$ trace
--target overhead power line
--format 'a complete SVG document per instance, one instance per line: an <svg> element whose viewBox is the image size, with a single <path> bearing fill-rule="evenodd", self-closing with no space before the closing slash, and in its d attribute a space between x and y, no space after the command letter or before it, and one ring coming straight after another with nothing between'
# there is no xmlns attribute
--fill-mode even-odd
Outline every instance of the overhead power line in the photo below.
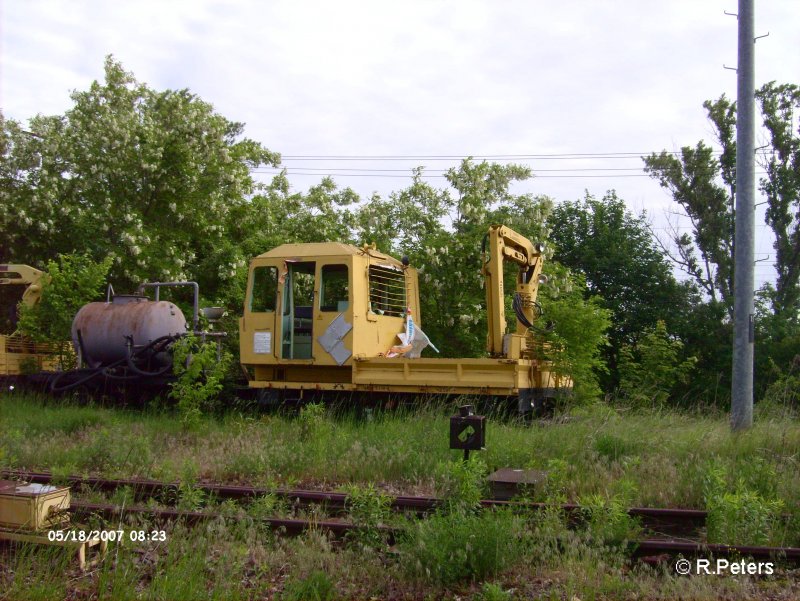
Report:
<svg viewBox="0 0 800 601"><path fill-rule="evenodd" d="M379 160L440 160L445 161L460 160L468 158L494 160L530 160L534 159L551 160L555 159L564 160L582 160L595 158L610 159L639 159L643 156L664 152L674 155L680 155L682 151L649 151L645 152L608 152L586 153L549 153L527 154L478 154L446 155L326 155L319 154L301 155L282 155L282 160ZM711 151L716 155L722 155L721 151Z"/></svg>
<svg viewBox="0 0 800 601"><path fill-rule="evenodd" d="M289 175L303 176L360 177L407 179L415 177L411 169L390 169L325 167L309 168L287 166L272 168L258 168L250 171L254 173L270 175L278 175L284 171ZM626 169L596 168L570 169L539 169L531 168L532 174L535 179L546 179L550 178L567 179L598 178L651 178L652 176L639 169L632 168ZM447 170L423 170L419 176L423 179L444 179ZM564 174L553 175L556 171ZM588 174L585 172L602 172ZM767 172L759 172L760 176ZM629 173L619 173L624 170Z"/></svg>

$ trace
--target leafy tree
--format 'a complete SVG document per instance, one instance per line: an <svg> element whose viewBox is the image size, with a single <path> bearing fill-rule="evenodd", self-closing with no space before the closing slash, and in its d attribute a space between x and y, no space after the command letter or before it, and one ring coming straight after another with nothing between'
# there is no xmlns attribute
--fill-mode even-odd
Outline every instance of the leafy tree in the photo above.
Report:
<svg viewBox="0 0 800 601"><path fill-rule="evenodd" d="M5 233L0 252L7 261L42 262L60 253L85 252L96 260L112 257L111 278L124 289L146 280L194 279L214 263L207 292L212 295L246 263L237 246L227 244L227 227L233 214L257 188L249 170L263 164L276 165L280 157L241 135L244 127L214 112L213 107L186 90L158 92L137 81L109 56L105 63L105 82L94 82L87 91L72 93L73 106L62 116L36 116L29 121L27 134L19 123L3 119L0 135L0 199L0 227Z"/></svg>
<svg viewBox="0 0 800 601"><path fill-rule="evenodd" d="M635 345L627 345L621 349L620 371L621 375L620 390L626 399L636 405L659 406L666 402L677 383L686 383L697 361L696 357L683 358L684 343L670 337L665 322L659 320L654 328L649 331Z"/></svg>
<svg viewBox="0 0 800 601"><path fill-rule="evenodd" d="M454 206L454 202L448 190L437 190L422 180L423 168L415 168L413 172L413 183L407 188L391 194L387 200L377 195L373 196L357 215L358 238L364 243L375 243L378 248L387 253L397 255L408 254L416 259L425 256L425 242L433 235L443 233L443 222L449 215Z"/></svg>
<svg viewBox="0 0 800 601"><path fill-rule="evenodd" d="M695 325L687 331L686 343L698 357L699 379L713 389L715 380L723 388L728 388L731 332L733 273L733 213L735 201L735 140L736 106L723 95L717 100L704 103L722 151L719 157L702 141L694 148L684 147L678 157L665 152L645 157L645 169L673 194L692 222L692 235L674 232L673 239L678 253L673 257L692 276L711 301L707 306L698 307L688 322ZM800 105L800 88L792 84L777 85L773 81L755 92L760 105L765 133L769 142L762 165L766 172L759 186L766 199L766 223L775 235L775 266L778 276L774 286L767 284L757 293L756 349L757 389L763 391L773 373L773 365L785 370L791 360L795 342L800 335L800 132L796 119L796 110Z"/></svg>
<svg viewBox="0 0 800 601"><path fill-rule="evenodd" d="M736 105L723 95L715 101L705 101L704 106L715 131L716 142L722 147L719 159L710 147L701 141L694 148L683 147L679 158L667 152L650 155L644 159L646 171L668 189L692 222L692 236L674 231L673 240L678 252L673 258L691 275L714 302L721 302L732 317L734 208L735 204L736 156L735 130L736 122ZM763 164L766 174L759 186L767 201L766 221L775 235L775 267L778 273L775 289L770 296L772 311L795 323L800 319L800 198L800 127L796 120L796 111L800 106L800 87L793 84L778 85L771 81L756 91L769 144Z"/></svg>
<svg viewBox="0 0 800 601"><path fill-rule="evenodd" d="M339 190L331 178L325 178L305 193L291 193L286 173L281 173L251 198L232 207L226 227L226 236L205 258L200 266L198 280L202 289L213 289L215 279L223 279L216 297L234 313L241 310L247 278L247 265L245 261L229 266L224 262L226 257L237 254L247 259L254 257L284 243L337 241L346 243L352 241L352 230L355 218L351 208L359 201L357 194L348 188ZM228 269L228 273L220 273L220 269Z"/></svg>
<svg viewBox="0 0 800 601"><path fill-rule="evenodd" d="M665 151L645 157L645 170L670 192L689 218L692 226L692 234L682 233L676 229L672 232L672 240L678 252L670 257L693 277L702 290L707 293L713 302L721 302L732 318L734 202L735 180L735 108L723 94L716 102L706 101L704 106L714 127L717 140L723 149L721 157L716 159L713 149L701 141L694 147L683 147L679 157Z"/></svg>
<svg viewBox="0 0 800 601"><path fill-rule="evenodd" d="M603 351L610 371L603 386L607 390L612 390L620 383L617 369L620 351L623 346L633 344L660 319L665 320L671 333L683 332L687 313L691 312L693 303L691 286L678 284L672 273L672 266L661 249L655 244L644 215L634 217L614 191L610 191L600 200L587 193L582 202L566 202L556 205L548 220L550 237L555 247L554 259L586 277L586 296L600 296L602 305L611 311L612 324L608 333L609 343Z"/></svg>
<svg viewBox="0 0 800 601"><path fill-rule="evenodd" d="M35 341L56 344L63 365L71 339L71 328L73 319L78 310L87 303L96 300L100 296L111 262L109 257L98 263L94 262L84 255L61 255L58 259L49 261L46 267L47 277L43 278L40 301L31 307L20 303L18 329L21 333Z"/></svg>
<svg viewBox="0 0 800 601"><path fill-rule="evenodd" d="M558 263L551 263L548 269L549 282L540 288L540 296L548 319L553 325L552 329L537 328L534 332L542 343L538 354L543 358L552 360L557 373L571 377L573 381L575 399L579 402L595 399L600 395L599 377L608 372L602 353L603 348L607 343L607 331L611 325L611 311L603 307L603 301L600 297L587 295L585 278L580 274L574 274Z"/></svg>
<svg viewBox="0 0 800 601"><path fill-rule="evenodd" d="M800 123L796 117L796 112L800 107L800 88L796 85L777 85L772 82L759 89L756 95L761 106L764 123L770 142L770 152L763 164L768 175L760 180L760 187L767 200L766 221L775 234L776 268L778 275L775 291L771 299L775 313L797 325L800 318Z"/></svg>

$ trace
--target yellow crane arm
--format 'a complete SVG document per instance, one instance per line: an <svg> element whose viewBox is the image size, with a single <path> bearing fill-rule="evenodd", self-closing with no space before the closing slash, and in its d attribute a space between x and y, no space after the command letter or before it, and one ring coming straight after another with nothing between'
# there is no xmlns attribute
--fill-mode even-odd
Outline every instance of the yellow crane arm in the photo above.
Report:
<svg viewBox="0 0 800 601"><path fill-rule="evenodd" d="M41 299L42 281L45 276L44 272L26 265L20 264L0 264L0 285L28 285L22 296L21 302L27 306L33 306Z"/></svg>
<svg viewBox="0 0 800 601"><path fill-rule="evenodd" d="M488 326L487 351L493 356L506 356L503 342L506 326L504 296L503 261L509 261L519 266L517 278L516 292L520 295L522 312L530 323L535 319L533 307L536 300L543 259L542 254L543 248L542 244L533 244L526 238L508 227L501 225L491 225L484 241L482 274L485 278ZM527 327L517 319L516 333L523 336L526 332Z"/></svg>

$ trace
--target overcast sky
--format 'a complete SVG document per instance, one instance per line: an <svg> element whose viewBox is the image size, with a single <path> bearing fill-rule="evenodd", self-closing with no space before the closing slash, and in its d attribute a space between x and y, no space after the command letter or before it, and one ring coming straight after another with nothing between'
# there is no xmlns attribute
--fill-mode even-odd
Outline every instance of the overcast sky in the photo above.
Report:
<svg viewBox="0 0 800 601"><path fill-rule="evenodd" d="M670 196L641 172L639 154L691 145L712 135L701 102L724 94L736 98L736 74L722 66L736 67L737 29L735 0L496 1L229 1L84 1L0 0L0 108L6 116L24 121L37 113L61 113L70 106L69 91L86 89L94 79L102 79L103 59L109 53L153 89L189 88L230 119L246 123L246 134L283 155L295 189L303 190L326 174L364 196L398 190L409 183L409 167L423 164L432 184L444 186L441 171L458 163L457 157L523 155L514 161L531 165L537 176L514 190L550 195L557 200L576 200L587 190L599 196L613 187L636 212L646 208L656 228L663 227ZM756 82L800 83L800 2L796 0L756 1L756 35L771 34L756 44ZM756 258L769 256L771 243L761 226ZM413 157L401 160L333 160L332 156ZM759 282L770 274L766 262L755 271Z"/></svg>

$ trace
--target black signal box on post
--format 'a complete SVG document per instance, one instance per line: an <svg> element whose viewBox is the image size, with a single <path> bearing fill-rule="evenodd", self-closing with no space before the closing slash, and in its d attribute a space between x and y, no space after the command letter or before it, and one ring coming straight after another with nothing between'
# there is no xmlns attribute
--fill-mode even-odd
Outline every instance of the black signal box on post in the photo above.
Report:
<svg viewBox="0 0 800 601"><path fill-rule="evenodd" d="M485 416L473 415L473 409L471 405L466 405L459 408L459 414L451 416L450 421L450 448L464 450L464 459L468 459L469 451L474 450L482 450L485 446L485 428L486 420Z"/></svg>

